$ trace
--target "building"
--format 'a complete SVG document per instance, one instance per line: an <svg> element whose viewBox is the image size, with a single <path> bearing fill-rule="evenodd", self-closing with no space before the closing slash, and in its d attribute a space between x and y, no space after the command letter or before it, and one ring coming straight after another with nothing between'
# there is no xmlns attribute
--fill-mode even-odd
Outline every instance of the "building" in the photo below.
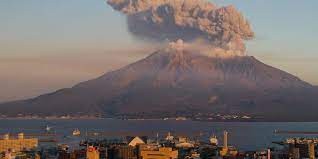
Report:
<svg viewBox="0 0 318 159"><path fill-rule="evenodd" d="M177 148L193 148L194 147L194 143L189 141L187 138L183 137L179 137L178 139L179 139L175 145Z"/></svg>
<svg viewBox="0 0 318 159"><path fill-rule="evenodd" d="M109 148L108 149L108 159L137 159L137 152L135 147L127 145L115 145L117 146L113 146Z"/></svg>
<svg viewBox="0 0 318 159"><path fill-rule="evenodd" d="M133 146L134 147L141 144L145 144L147 142L147 138L145 137L141 137L135 136L137 137L126 137L126 139L128 143L129 146Z"/></svg>
<svg viewBox="0 0 318 159"><path fill-rule="evenodd" d="M38 145L38 139L34 138L30 138L28 139L24 138L24 134L23 133L19 133L17 138L10 138L9 134L5 134L1 140L0 138L0 152L6 152L9 150L16 151L14 152L19 152L25 150L30 150L36 148Z"/></svg>
<svg viewBox="0 0 318 159"><path fill-rule="evenodd" d="M212 136L211 136L209 140L211 145L216 146L218 146L218 140L216 136L214 135Z"/></svg>
<svg viewBox="0 0 318 159"><path fill-rule="evenodd" d="M167 147L161 147L157 150L147 150L145 149L140 151L140 158L143 159L177 159L178 157L178 151L176 150L171 149L173 148Z"/></svg>
<svg viewBox="0 0 318 159"><path fill-rule="evenodd" d="M88 159L99 159L100 158L100 154L98 149L92 146L90 146L87 148L86 157Z"/></svg>
<svg viewBox="0 0 318 159"><path fill-rule="evenodd" d="M204 146L206 147L201 147L199 151L200 155L200 158L206 159L215 158L217 156L219 156L218 148L214 146Z"/></svg>
<svg viewBox="0 0 318 159"><path fill-rule="evenodd" d="M315 145L314 141L308 140L302 140L292 139L295 141L289 142L288 146L289 150L289 156L293 158L305 158L314 159L315 157Z"/></svg>

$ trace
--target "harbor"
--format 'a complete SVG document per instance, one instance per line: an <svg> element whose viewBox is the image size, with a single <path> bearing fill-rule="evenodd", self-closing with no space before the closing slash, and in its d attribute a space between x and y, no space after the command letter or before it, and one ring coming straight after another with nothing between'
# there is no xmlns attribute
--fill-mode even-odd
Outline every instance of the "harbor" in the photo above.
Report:
<svg viewBox="0 0 318 159"><path fill-rule="evenodd" d="M231 144L229 137L233 135L228 130L223 130L221 135L217 135L210 133L208 138L203 132L195 136L187 136L172 132L168 132L163 134L155 133L151 134L146 132L134 135L127 133L118 133L90 131L82 131L76 128L67 135L58 134L54 128L47 125L42 133L34 134L26 134L22 132L15 134L1 134L0 145L1 158L6 159L8 158L25 159L33 158L42 159L215 159L277 159L318 158L317 148L318 138L304 138L300 137L286 138L280 141L272 141L271 147L264 147L260 149L241 150L239 146ZM314 134L313 132L274 130L272 134Z"/></svg>

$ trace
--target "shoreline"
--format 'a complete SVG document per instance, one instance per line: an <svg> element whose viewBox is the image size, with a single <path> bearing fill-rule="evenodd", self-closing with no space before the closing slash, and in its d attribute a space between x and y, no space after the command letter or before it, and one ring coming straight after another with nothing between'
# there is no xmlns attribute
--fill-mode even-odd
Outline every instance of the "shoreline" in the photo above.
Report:
<svg viewBox="0 0 318 159"><path fill-rule="evenodd" d="M272 120L197 120L187 119L183 120L169 119L128 119L108 118L74 118L76 117L68 118L24 118L18 117L20 118L15 118L11 117L13 118L0 118L0 122L2 120L45 120L49 121L50 120L58 120L62 121L63 120L67 121L78 120L108 120L127 121L162 121L167 122L171 121L182 122L188 121L189 122L193 122L212 123L317 123L318 121L292 121Z"/></svg>

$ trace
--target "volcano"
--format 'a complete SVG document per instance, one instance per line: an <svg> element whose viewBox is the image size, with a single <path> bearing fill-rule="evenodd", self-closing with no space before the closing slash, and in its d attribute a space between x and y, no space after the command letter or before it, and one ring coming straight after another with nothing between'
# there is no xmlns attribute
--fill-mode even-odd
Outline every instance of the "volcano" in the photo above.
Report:
<svg viewBox="0 0 318 159"><path fill-rule="evenodd" d="M43 116L73 114L100 114L105 117L126 114L142 114L146 115L163 114L172 114L207 113L242 114L259 117L265 121L317 121L318 117L315 112L318 110L317 104L318 102L317 97L318 93L317 88L290 74L267 65L250 56L236 56L228 57L208 56L194 51L176 48L178 49L162 49L155 52L143 59L120 69L105 74L95 79L80 83L71 88L62 89L53 93L47 94L31 99L0 104L1 113L8 116L29 115L38 115Z"/></svg>

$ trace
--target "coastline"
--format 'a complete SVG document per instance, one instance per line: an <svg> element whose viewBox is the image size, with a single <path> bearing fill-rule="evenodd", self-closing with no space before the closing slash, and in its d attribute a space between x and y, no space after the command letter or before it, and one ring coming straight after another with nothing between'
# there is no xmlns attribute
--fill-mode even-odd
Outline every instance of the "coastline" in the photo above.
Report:
<svg viewBox="0 0 318 159"><path fill-rule="evenodd" d="M211 123L317 123L318 121L309 121L289 120L197 120L187 119L183 120L169 119L155 119L157 118L151 119L130 119L110 118L92 118L94 117L86 118L82 117L62 118L45 118L47 117L41 118L31 118L15 117L11 117L9 118L0 118L0 121L10 120L14 121L15 120L19 121L24 120L28 120L51 121L65 121L84 120L105 120L124 121L157 121L170 122L174 121L179 122L190 122Z"/></svg>

